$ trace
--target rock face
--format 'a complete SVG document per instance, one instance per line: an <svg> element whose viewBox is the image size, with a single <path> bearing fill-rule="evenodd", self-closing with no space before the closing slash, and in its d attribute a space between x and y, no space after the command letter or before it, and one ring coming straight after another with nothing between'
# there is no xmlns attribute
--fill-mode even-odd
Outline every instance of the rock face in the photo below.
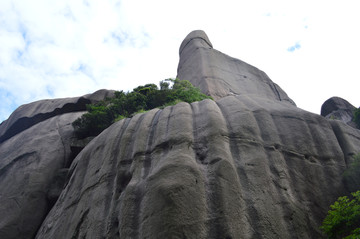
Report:
<svg viewBox="0 0 360 239"><path fill-rule="evenodd" d="M113 91L102 90L83 97L48 100L44 100L21 106L4 122L0 126L0 133L2 141L0 145L0 216L0 238L33 238L42 222L62 190L61 182L66 178L66 169L70 166L73 156L70 149L73 136L72 122L82 115L85 108L85 104L98 101L112 95Z"/></svg>
<svg viewBox="0 0 360 239"><path fill-rule="evenodd" d="M162 110L157 109L114 124L91 142L78 156L72 166L72 178L40 229L37 238L93 238L281 238L321 238L318 227L332 201L346 192L341 179L348 155L355 154L360 141L360 133L349 134L347 126L334 122L333 126L323 117L308 113L288 104L243 96L229 96L215 102L208 100L191 104L182 103ZM343 149L337 139L341 137L349 148ZM339 131L333 132L337 126Z"/></svg>
<svg viewBox="0 0 360 239"><path fill-rule="evenodd" d="M339 120L355 128L357 128L355 122L352 121L354 117L353 113L356 108L346 100L339 97L333 97L324 102L324 103L321 108L321 115L329 119Z"/></svg>
<svg viewBox="0 0 360 239"><path fill-rule="evenodd" d="M21 106L13 112L9 118L0 124L0 143L1 143L15 135L32 126L38 123L57 115L63 114L71 112L82 111L86 111L86 104L93 103L114 95L114 91L104 90L99 90L99 91L80 97L66 98L62 99L50 100L42 100Z"/></svg>
<svg viewBox="0 0 360 239"><path fill-rule="evenodd" d="M51 203L36 210L29 208L27 214L43 210L42 218L37 220L41 223L39 230L27 229L28 236L23 238L146 238L322 238L319 226L331 204L339 196L349 193L342 179L342 174L354 155L360 152L360 132L340 121L333 121L297 108L290 98L261 71L245 63L227 56L213 49L204 31L196 31L189 34L181 45L178 78L187 79L218 100L206 100L190 104L182 103L162 109L155 109L115 123L90 142L76 157L68 170L69 179L55 204L44 219ZM44 121L3 142L0 147L1 163L8 160L7 172L0 173L1 199L6 195L8 205L13 207L3 213L18 215L6 219L11 226L4 227L0 221L0 232L13 232L26 226L33 219L20 217L18 203L22 195L40 195L37 200L58 195L61 182L64 177L64 160L59 159L40 164L36 154L28 153L42 145L48 158L58 154L61 150L52 151L42 136L45 132L39 133L37 143L28 145L21 154L14 151L17 138L35 126L55 135L60 130L51 130L51 121L60 128L71 127L62 120L68 113ZM5 193L2 185L6 185L2 175L10 182L10 167L17 167L20 172L11 171L25 186L20 189L7 184ZM0 234L1 238L21 238L22 233L9 237ZM15 154L8 159L3 160L4 155ZM69 142L65 136L62 142ZM27 141L24 135L21 140ZM54 141L59 140L52 135ZM27 174L26 180L21 178ZM35 200L32 205L39 204Z"/></svg>
<svg viewBox="0 0 360 239"><path fill-rule="evenodd" d="M211 96L216 100L226 96L233 95L252 95L278 101L283 101L296 105L279 86L270 80L270 78L262 71L240 60L233 58L213 49L212 45L206 34L202 31L193 31L185 38L181 45L179 50L180 58L178 69L178 78L182 80L188 80L201 89L205 93Z"/></svg>

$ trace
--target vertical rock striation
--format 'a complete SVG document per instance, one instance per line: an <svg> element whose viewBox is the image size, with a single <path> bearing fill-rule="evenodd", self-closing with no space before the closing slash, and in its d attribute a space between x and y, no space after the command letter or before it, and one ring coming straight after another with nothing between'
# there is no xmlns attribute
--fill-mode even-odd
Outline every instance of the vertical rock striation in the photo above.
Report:
<svg viewBox="0 0 360 239"><path fill-rule="evenodd" d="M46 190L57 184L57 177L49 177L64 165L63 154L58 153L64 148L46 147L45 141L52 139L54 145L68 142L67 137L55 138L59 131L55 129L71 127L62 120L65 115L60 115L37 124L0 144L1 165L0 170L1 199L0 209L10 208L6 213L14 213L13 217L2 218L0 222L0 238L21 238L21 234L14 234L19 228L33 237L40 239L57 238L270 238L323 238L319 227L331 203L339 196L349 193L342 179L342 174L354 155L360 152L360 132L340 121L333 121L297 108L283 90L269 79L266 74L256 68L213 49L209 39L203 31L194 31L187 36L181 45L178 78L190 81L204 92L214 97L217 101L207 100L190 104L182 103L162 109L155 109L115 123L90 142L71 163L68 174L70 178L50 212L41 214L36 225L42 222L38 231L23 229L32 219L27 216L21 217L20 213L33 214L29 205L38 206L37 202L26 204L25 199L29 201L37 194L36 200L43 200ZM11 177L7 175L14 175L23 187L19 189L10 185ZM34 135L34 143L20 147L24 142L31 141L30 135ZM41 203L36 210L47 211L45 203ZM41 148L45 153L37 154L36 148ZM69 128L60 132L72 132ZM17 145L19 152L13 150ZM5 201L9 207L2 206Z"/></svg>
<svg viewBox="0 0 360 239"><path fill-rule="evenodd" d="M360 133L339 122L331 122L320 116L298 109L289 97L263 73L254 67L214 50L205 33L197 31L189 34L180 47L179 78L189 80L218 101L207 100L191 104L183 103L162 110L156 109L116 123L92 141L78 156L72 166L72 178L38 233L37 238L80 238L84 237L107 238L322 238L318 228L331 203L339 196L348 193L342 181L342 174L351 156L359 151Z"/></svg>
<svg viewBox="0 0 360 239"><path fill-rule="evenodd" d="M217 101L207 100L191 104L183 103L162 110L156 109L116 123L92 141L77 157L71 168L72 178L40 229L37 238L149 238L322 238L318 227L333 200L347 192L342 181L342 173L346 167L346 157L357 152L360 141L360 132L347 133L348 126L339 123L340 132L334 132L333 127L326 119L280 102L276 105L271 101L245 96L230 96ZM345 154L338 140L341 136L343 141L352 141Z"/></svg>

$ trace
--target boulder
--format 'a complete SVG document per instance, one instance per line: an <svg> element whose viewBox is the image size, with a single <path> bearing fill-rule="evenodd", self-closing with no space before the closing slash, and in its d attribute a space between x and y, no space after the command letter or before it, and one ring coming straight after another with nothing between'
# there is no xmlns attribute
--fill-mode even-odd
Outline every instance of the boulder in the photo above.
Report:
<svg viewBox="0 0 360 239"><path fill-rule="evenodd" d="M52 117L70 112L85 111L86 109L86 104L95 103L107 97L114 97L114 90L99 90L95 92L81 97L64 98L60 99L54 99L42 100L23 105L18 108L11 114L9 118L0 124L0 143L1 143L15 135L32 126L36 124Z"/></svg>
<svg viewBox="0 0 360 239"><path fill-rule="evenodd" d="M68 167L71 163L71 154L69 142L73 134L72 122L82 115L82 111L55 116L37 124L21 132L0 144L0 186L1 190L0 203L0 221L0 238L15 239L24 238L33 238L35 234L54 202L48 200L47 195L51 185L59 169Z"/></svg>
<svg viewBox="0 0 360 239"><path fill-rule="evenodd" d="M74 153L71 151L74 138L72 123L83 114L87 103L96 102L109 96L113 95L113 91L102 90L82 97L58 99L37 101L20 107L4 122L0 126L1 137L0 150L0 216L0 238L12 239L27 238L33 238L45 217L57 199L62 190L67 177L67 171L74 157Z"/></svg>
<svg viewBox="0 0 360 239"><path fill-rule="evenodd" d="M356 108L346 100L339 97L332 97L330 98L324 102L321 108L321 115L329 119L335 120L339 120L355 128L357 128L357 127L354 121L353 123L354 115L354 111Z"/></svg>

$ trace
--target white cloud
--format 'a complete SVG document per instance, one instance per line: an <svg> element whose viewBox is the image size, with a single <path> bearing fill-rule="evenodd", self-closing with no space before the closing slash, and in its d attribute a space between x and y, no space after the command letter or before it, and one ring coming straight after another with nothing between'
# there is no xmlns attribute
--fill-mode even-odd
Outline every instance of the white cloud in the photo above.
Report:
<svg viewBox="0 0 360 239"><path fill-rule="evenodd" d="M328 98L335 95L345 98L358 107L360 103L357 92L360 82L356 71L360 50L357 29L360 18L356 11L356 1L255 1L202 1L130 0L116 1L76 0L56 1L36 0L32 1L4 0L0 2L0 121L8 117L15 106L44 98L82 95L102 88L130 90L140 84L155 83L169 77L175 77L178 61L178 49L182 40L191 30L204 29L216 49L247 62L265 71L274 82L278 83L301 108L319 113L321 104ZM293 52L287 50L294 46Z"/></svg>

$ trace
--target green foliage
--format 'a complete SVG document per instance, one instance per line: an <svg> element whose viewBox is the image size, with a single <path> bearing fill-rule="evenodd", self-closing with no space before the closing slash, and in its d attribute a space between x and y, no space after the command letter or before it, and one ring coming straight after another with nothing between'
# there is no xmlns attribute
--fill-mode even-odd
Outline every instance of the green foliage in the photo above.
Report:
<svg viewBox="0 0 360 239"><path fill-rule="evenodd" d="M358 128L360 129L360 106L359 108L354 110L354 117L353 121L356 123Z"/></svg>
<svg viewBox="0 0 360 239"><path fill-rule="evenodd" d="M350 192L351 191L355 191L360 190L360 154L358 154L353 157L353 160L348 168L344 173L344 180L346 185Z"/></svg>
<svg viewBox="0 0 360 239"><path fill-rule="evenodd" d="M331 210L328 211L328 214L324 220L322 226L320 227L326 235L330 238L359 238L360 228L360 191L352 193L352 201L347 196L339 197L337 201L331 206Z"/></svg>
<svg viewBox="0 0 360 239"><path fill-rule="evenodd" d="M88 109L89 113L84 114L82 117L73 122L73 125L76 131L77 137L81 138L92 135L98 135L105 128L111 123L112 119L111 112L107 111L105 106L104 106L100 104L98 105L88 105Z"/></svg>
<svg viewBox="0 0 360 239"><path fill-rule="evenodd" d="M84 138L90 136L96 136L113 123L124 118L131 117L135 114L144 112L156 108L163 108L181 102L186 102L191 103L196 101L200 101L204 99L210 99L212 98L201 93L199 89L195 87L188 81L176 79L168 79L160 82L160 91L156 84L147 84L143 86L136 87L132 92L117 91L114 98L104 100L96 104L87 106L88 113L85 114L80 118L73 122L76 134L78 138Z"/></svg>
<svg viewBox="0 0 360 239"><path fill-rule="evenodd" d="M347 187L350 191L357 191L351 194L352 196L351 201L347 196L339 197L338 199L331 207L326 218L324 220L321 229L327 234L329 238L360 238L360 181L360 154L358 154L353 157L353 160L348 168L344 173L344 180Z"/></svg>

